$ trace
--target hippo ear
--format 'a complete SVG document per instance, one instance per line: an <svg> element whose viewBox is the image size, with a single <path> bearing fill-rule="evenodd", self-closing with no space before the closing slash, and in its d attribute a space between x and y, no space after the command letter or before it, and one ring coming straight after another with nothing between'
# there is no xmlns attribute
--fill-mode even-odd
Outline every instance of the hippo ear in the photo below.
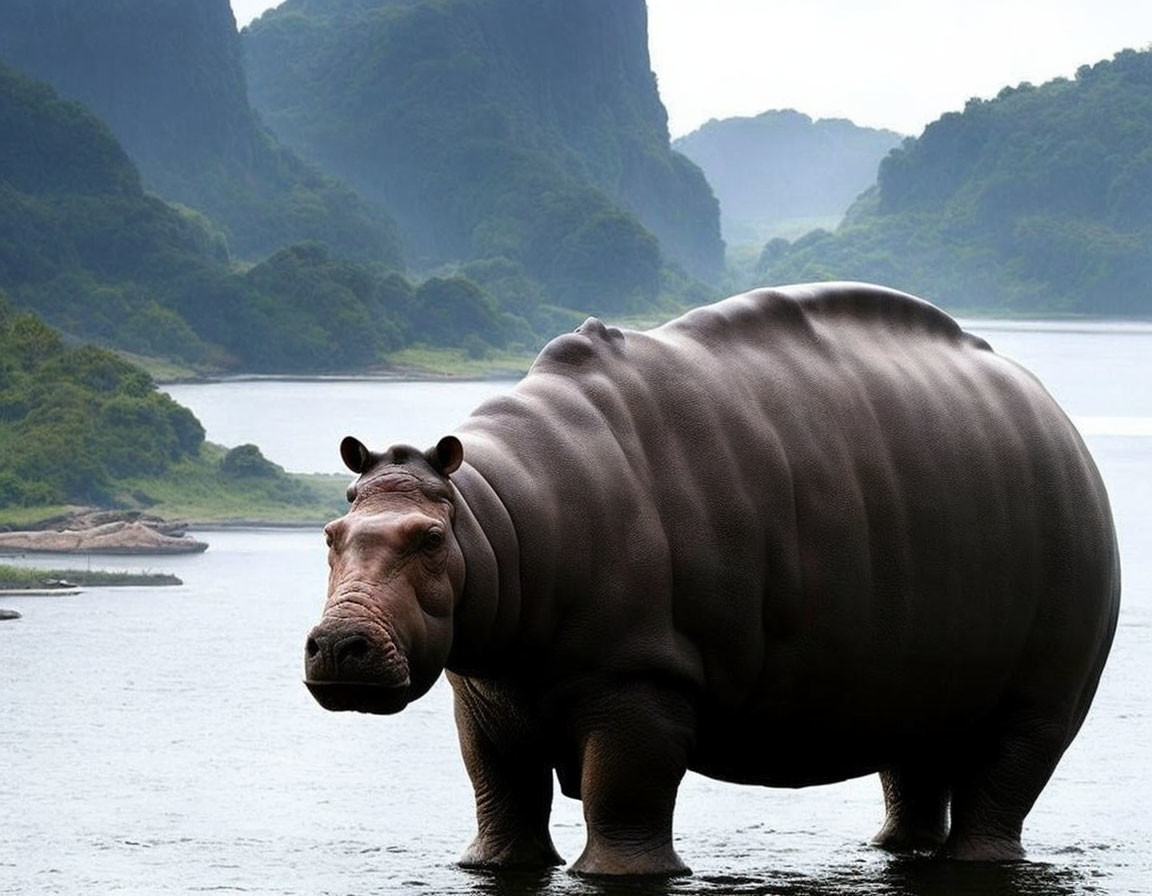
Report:
<svg viewBox="0 0 1152 896"><path fill-rule="evenodd" d="M340 454L346 466L354 473L361 474L370 467L374 459L370 451L359 440L352 436L345 436L340 445Z"/></svg>
<svg viewBox="0 0 1152 896"><path fill-rule="evenodd" d="M433 449L426 453L426 457L433 468L443 475L448 476L455 472L461 465L463 458L463 447L459 439L450 435L441 439Z"/></svg>

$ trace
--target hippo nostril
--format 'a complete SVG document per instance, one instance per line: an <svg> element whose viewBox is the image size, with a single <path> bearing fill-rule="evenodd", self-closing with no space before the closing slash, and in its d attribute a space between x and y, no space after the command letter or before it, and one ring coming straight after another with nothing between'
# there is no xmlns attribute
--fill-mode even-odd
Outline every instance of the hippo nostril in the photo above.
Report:
<svg viewBox="0 0 1152 896"><path fill-rule="evenodd" d="M375 636L373 632L365 629L322 622L308 634L305 644L305 679L309 686L330 686L356 684L389 687L407 687L410 681L407 663L389 638Z"/></svg>
<svg viewBox="0 0 1152 896"><path fill-rule="evenodd" d="M312 679L361 678L372 674L374 648L372 639L365 633L317 626L308 636L305 645L306 672Z"/></svg>
<svg viewBox="0 0 1152 896"><path fill-rule="evenodd" d="M350 661L354 663L359 659L364 657L369 651L371 646L369 641L365 636L357 634L348 636L335 645L334 652L335 660L338 667L346 666Z"/></svg>

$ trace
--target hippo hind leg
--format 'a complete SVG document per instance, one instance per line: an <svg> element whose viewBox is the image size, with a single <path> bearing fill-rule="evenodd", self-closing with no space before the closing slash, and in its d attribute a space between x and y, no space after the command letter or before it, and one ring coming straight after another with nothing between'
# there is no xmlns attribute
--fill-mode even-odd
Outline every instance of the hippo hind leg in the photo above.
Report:
<svg viewBox="0 0 1152 896"><path fill-rule="evenodd" d="M927 769L909 764L882 771L880 775L885 800L886 818L884 825L872 840L873 845L895 853L934 852L944 844L948 834L948 809L950 788L945 775L936 769Z"/></svg>
<svg viewBox="0 0 1152 896"><path fill-rule="evenodd" d="M1010 861L1022 858L1021 833L1023 822L1052 773L1071 737L1070 730L1057 713L1055 718L1032 711L998 715L973 731L950 751L924 750L937 764L901 764L880 773L886 808L886 821L871 843L894 853L932 852L946 858L982 861Z"/></svg>
<svg viewBox="0 0 1152 896"><path fill-rule="evenodd" d="M952 829L940 853L949 858L983 861L1007 861L1021 859L1024 854L1020 840L1023 821L1049 779L1071 738L1068 727L1056 719L1018 716L993 736L972 738L954 775L951 806Z"/></svg>

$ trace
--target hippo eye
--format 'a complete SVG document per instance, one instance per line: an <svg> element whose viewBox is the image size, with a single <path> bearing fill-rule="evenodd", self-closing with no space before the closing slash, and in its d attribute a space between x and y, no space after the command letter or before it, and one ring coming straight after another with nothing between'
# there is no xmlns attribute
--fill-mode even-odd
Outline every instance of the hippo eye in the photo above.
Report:
<svg viewBox="0 0 1152 896"><path fill-rule="evenodd" d="M431 528L425 534L421 546L425 550L430 551L434 551L440 548L444 542L444 533L442 529L436 528Z"/></svg>

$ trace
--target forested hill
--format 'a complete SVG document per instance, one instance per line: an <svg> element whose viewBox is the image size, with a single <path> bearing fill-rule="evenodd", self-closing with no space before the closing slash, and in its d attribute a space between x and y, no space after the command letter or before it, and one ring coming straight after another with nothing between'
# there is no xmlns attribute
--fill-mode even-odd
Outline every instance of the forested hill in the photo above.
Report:
<svg viewBox="0 0 1152 896"><path fill-rule="evenodd" d="M501 312L475 284L458 278L434 278L415 286L383 265L338 258L318 244L294 244L245 271L231 268L226 249L199 215L177 209L142 191L139 174L108 128L79 103L61 99L51 87L0 64L0 286L20 310L32 310L74 338L213 370L307 372L354 369L382 363L387 353L417 339L430 345L464 345L473 351L536 339L525 320Z"/></svg>
<svg viewBox="0 0 1152 896"><path fill-rule="evenodd" d="M851 203L875 181L879 161L902 141L901 135L891 131L860 127L845 119L815 119L794 110L771 110L756 116L713 119L695 131L674 141L672 146L702 167L719 200L724 237L729 244L762 243L774 236L798 235L819 225L835 227Z"/></svg>
<svg viewBox="0 0 1152 896"><path fill-rule="evenodd" d="M716 202L699 168L670 148L666 114L658 95L647 51L647 11L642 0L288 0L242 32L253 104L283 140L363 193L386 203L400 223L408 247L419 263L501 258L546 288L553 300L570 306L629 307L657 290L650 233L656 236L662 256L697 277L712 281L722 272L723 256Z"/></svg>
<svg viewBox="0 0 1152 896"><path fill-rule="evenodd" d="M57 326L77 335L149 354L165 354L200 360L209 351L154 286L225 264L227 251L195 217L183 214L143 192L138 172L108 128L80 104L60 99L52 88L0 63L0 261L0 289L7 289L20 304L36 309Z"/></svg>
<svg viewBox="0 0 1152 896"><path fill-rule="evenodd" d="M836 233L813 232L791 244L769 242L762 257L762 277L775 281L844 278L876 280L920 294L957 309L999 312L1064 312L1112 315L1152 313L1152 52L1125 50L1111 60L1081 67L1074 78L1006 89L991 101L972 100L961 113L946 114L882 162L876 185L855 204Z"/></svg>
<svg viewBox="0 0 1152 896"><path fill-rule="evenodd" d="M239 38L228 0L118 0L112 4L84 0L4 0L0 5L0 59L56 86L64 96L82 101L108 123L140 170L147 186L165 198L199 209L224 226L232 253L254 260L293 242L312 240L325 243L341 253L398 265L402 258L393 225L386 213L299 159L260 124L249 105Z"/></svg>
<svg viewBox="0 0 1152 896"><path fill-rule="evenodd" d="M174 463L198 453L204 441L204 430L192 413L158 391L146 373L110 353L89 347L67 349L56 334L34 316L14 312L0 291L0 507L105 502L110 498L114 480L135 474L161 474Z"/></svg>
<svg viewBox="0 0 1152 896"><path fill-rule="evenodd" d="M200 507L219 517L239 513L243 519L322 519L330 513L324 496L265 459L253 444L227 449L206 443L204 429L192 413L158 390L148 373L111 353L91 346L71 347L34 315L14 311L0 290L0 513L7 521L43 519L47 510L62 511L69 505L94 505L133 511Z"/></svg>

